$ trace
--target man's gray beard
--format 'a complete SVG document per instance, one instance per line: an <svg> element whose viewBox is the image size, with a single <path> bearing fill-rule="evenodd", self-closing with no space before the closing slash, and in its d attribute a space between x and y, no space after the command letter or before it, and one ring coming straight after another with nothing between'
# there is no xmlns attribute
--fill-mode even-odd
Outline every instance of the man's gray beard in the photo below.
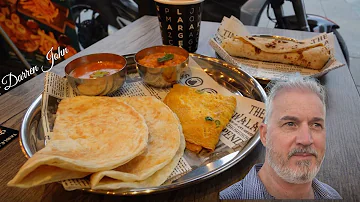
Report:
<svg viewBox="0 0 360 202"><path fill-rule="evenodd" d="M296 149L291 151L288 156L288 160L294 153L298 152L302 152L315 153L316 157L316 164L317 164L315 168L311 170L311 160L305 160L297 161L296 164L297 166L295 170L291 169L285 165L289 161L282 159L281 155L274 151L273 152L272 144L269 140L266 147L266 154L269 165L271 166L280 178L289 183L298 184L303 184L312 181L315 177L318 172L323 161L324 157L318 161L318 156L315 151L308 147L301 149Z"/></svg>

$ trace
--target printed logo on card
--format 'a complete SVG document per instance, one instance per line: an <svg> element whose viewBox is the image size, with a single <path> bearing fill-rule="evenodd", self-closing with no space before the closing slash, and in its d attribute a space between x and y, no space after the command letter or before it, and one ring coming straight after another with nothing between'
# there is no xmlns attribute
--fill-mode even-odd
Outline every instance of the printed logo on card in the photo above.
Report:
<svg viewBox="0 0 360 202"><path fill-rule="evenodd" d="M192 78L188 78L185 82L185 84L191 87L197 87L203 84L203 79L199 77L190 77Z"/></svg>
<svg viewBox="0 0 360 202"><path fill-rule="evenodd" d="M5 128L7 127L0 126L0 149L4 148L5 146L18 136L19 132L16 130L9 128Z"/></svg>
<svg viewBox="0 0 360 202"><path fill-rule="evenodd" d="M198 91L202 93L204 92L212 94L218 94L218 93L215 89L209 88L204 88Z"/></svg>

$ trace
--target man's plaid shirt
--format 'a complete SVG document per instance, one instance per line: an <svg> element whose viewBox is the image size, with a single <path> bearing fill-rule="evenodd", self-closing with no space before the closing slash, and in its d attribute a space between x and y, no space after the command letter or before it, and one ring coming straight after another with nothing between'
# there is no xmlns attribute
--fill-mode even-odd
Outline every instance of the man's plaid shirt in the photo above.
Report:
<svg viewBox="0 0 360 202"><path fill-rule="evenodd" d="M244 179L230 186L224 190L220 192L220 199L276 199L268 193L264 185L258 176L258 172L263 164L256 164L249 172ZM314 191L315 199L342 199L338 192L327 184L323 183L316 179L313 179L312 186Z"/></svg>

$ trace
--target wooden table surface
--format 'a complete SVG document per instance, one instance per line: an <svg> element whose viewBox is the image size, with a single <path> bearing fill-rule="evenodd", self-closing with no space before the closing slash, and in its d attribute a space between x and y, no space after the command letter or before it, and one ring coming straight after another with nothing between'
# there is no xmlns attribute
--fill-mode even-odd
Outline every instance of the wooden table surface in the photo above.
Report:
<svg viewBox="0 0 360 202"><path fill-rule="evenodd" d="M344 66L330 72L321 78L321 83L325 85L328 93L327 108L327 149L325 159L319 172L317 178L335 188L346 201L351 199L360 200L359 187L360 176L359 172L360 164L360 133L360 98L347 66ZM213 201L217 201L219 191L242 179L253 165L264 161L265 148L260 144L243 160L228 170L208 180L173 191L145 196L123 197L100 195L79 191L64 191L61 185L57 183L26 189L7 187L7 182L14 177L16 173L26 160L18 141L14 140L4 148L0 150L0 201L123 201ZM64 75L63 70L66 64L73 59L86 54L104 52L116 53L120 55L134 53L143 48L162 44L158 22L156 17L145 16L135 22L57 65L53 68L53 72ZM0 125L19 130L24 115L28 107L42 93L44 73L34 78L0 97ZM201 26L199 46L197 53L214 57L215 53L208 43L209 39L214 35L219 23L202 22ZM272 34L288 36L299 39L312 37L313 33L253 27L247 27L252 34ZM336 44L336 58L341 62L345 63L338 44Z"/></svg>

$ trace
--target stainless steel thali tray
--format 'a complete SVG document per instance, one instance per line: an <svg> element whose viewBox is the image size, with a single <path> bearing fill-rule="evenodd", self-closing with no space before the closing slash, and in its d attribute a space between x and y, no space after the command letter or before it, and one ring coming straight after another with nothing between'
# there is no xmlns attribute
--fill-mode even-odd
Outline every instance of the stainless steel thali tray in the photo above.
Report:
<svg viewBox="0 0 360 202"><path fill-rule="evenodd" d="M160 186L154 187L127 189L111 190L97 190L85 189L83 190L95 193L118 195L135 195L155 193L176 189L199 182L219 174L237 163L250 153L260 140L258 132L248 143L243 150L234 152L226 155L221 158L198 167L195 167L189 172L177 179ZM220 84L235 94L237 94L264 102L266 99L266 93L258 82L251 76L237 67L229 64L218 59L196 54L189 55L215 80ZM22 149L25 155L29 158L36 152L45 146L44 131L43 133L40 119L41 115L41 96L39 96L32 104L27 111L22 122L19 141ZM128 72L129 76L126 80L140 80L134 60L134 54L126 55Z"/></svg>

